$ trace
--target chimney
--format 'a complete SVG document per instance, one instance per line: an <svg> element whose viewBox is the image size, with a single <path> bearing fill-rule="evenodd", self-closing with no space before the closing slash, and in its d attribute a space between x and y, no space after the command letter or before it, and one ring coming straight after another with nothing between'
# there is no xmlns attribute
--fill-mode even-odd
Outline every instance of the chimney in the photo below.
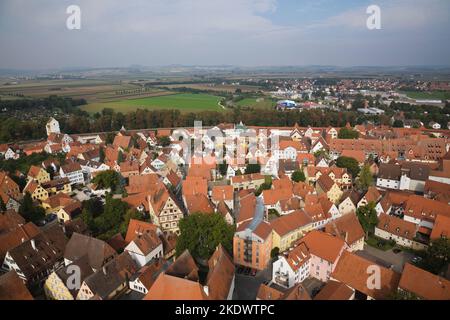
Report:
<svg viewBox="0 0 450 320"><path fill-rule="evenodd" d="M107 274L105 266L103 266L102 269L104 275L106 275Z"/></svg>
<svg viewBox="0 0 450 320"><path fill-rule="evenodd" d="M25 238L22 237L21 239L21 243L25 242Z"/></svg>
<svg viewBox="0 0 450 320"><path fill-rule="evenodd" d="M209 296L209 287L207 286L203 286L203 289L206 295Z"/></svg>
<svg viewBox="0 0 450 320"><path fill-rule="evenodd" d="M35 240L33 239L31 239L30 242L33 249L33 250L37 251L36 244L35 245Z"/></svg>

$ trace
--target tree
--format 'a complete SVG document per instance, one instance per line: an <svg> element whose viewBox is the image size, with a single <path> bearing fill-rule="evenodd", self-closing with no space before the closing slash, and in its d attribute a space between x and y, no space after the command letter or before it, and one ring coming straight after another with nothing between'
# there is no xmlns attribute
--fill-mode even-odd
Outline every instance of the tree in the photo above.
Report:
<svg viewBox="0 0 450 320"><path fill-rule="evenodd" d="M105 152L103 147L100 147L99 152L99 159L101 163L104 163L105 159Z"/></svg>
<svg viewBox="0 0 450 320"><path fill-rule="evenodd" d="M398 128L403 128L404 126L404 124L402 120L395 120L393 123L393 127Z"/></svg>
<svg viewBox="0 0 450 320"><path fill-rule="evenodd" d="M232 252L232 241L235 229L234 226L229 225L221 215L216 213L210 214L195 213L183 218L179 223L180 231L180 235L177 240L176 249L176 255L180 256L187 248L194 258L199 258L206 259L210 257L218 245L221 244L228 252Z"/></svg>
<svg viewBox="0 0 450 320"><path fill-rule="evenodd" d="M3 202L3 198L0 197L0 212L6 211L6 205L4 201Z"/></svg>
<svg viewBox="0 0 450 320"><path fill-rule="evenodd" d="M258 196L265 190L267 190L271 189L272 185L272 177L270 176L265 176L265 181L258 189L255 194L257 196Z"/></svg>
<svg viewBox="0 0 450 320"><path fill-rule="evenodd" d="M271 252L271 258L274 259L278 257L280 250L278 247L276 247L272 249Z"/></svg>
<svg viewBox="0 0 450 320"><path fill-rule="evenodd" d="M119 164L122 163L124 160L124 156L122 150L119 150L118 155L117 164L121 165Z"/></svg>
<svg viewBox="0 0 450 320"><path fill-rule="evenodd" d="M450 253L450 239L442 238L438 238L440 239L433 240L425 251L419 254L422 258L422 261L418 262L418 266L434 274L438 274L443 271L447 269L449 263Z"/></svg>
<svg viewBox="0 0 450 320"><path fill-rule="evenodd" d="M377 213L375 209L376 204L373 202L371 202L365 206L362 206L357 209L356 214L360 223L366 234L366 237L370 236L368 235L374 233L374 229L377 224L378 224L378 220Z"/></svg>
<svg viewBox="0 0 450 320"><path fill-rule="evenodd" d="M251 164L247 164L245 171L245 174L249 174L260 173L261 169L261 168L260 164L256 163L257 164L253 164L249 163Z"/></svg>
<svg viewBox="0 0 450 320"><path fill-rule="evenodd" d="M124 217L128 209L128 203L123 202L119 199L114 199L109 195L106 200L103 213L99 216L94 219L95 226L99 233L103 234L112 235L117 234Z"/></svg>
<svg viewBox="0 0 450 320"><path fill-rule="evenodd" d="M341 168L345 168L347 169L349 173L351 173L353 177L356 177L358 174L360 170L358 161L356 159L349 157L339 157L336 161L336 165Z"/></svg>
<svg viewBox="0 0 450 320"><path fill-rule="evenodd" d="M108 170L100 173L92 180L92 182L102 189L106 189L110 188L112 192L116 191L118 187L120 187L121 178L119 173L113 170Z"/></svg>
<svg viewBox="0 0 450 320"><path fill-rule="evenodd" d="M339 130L338 137L340 139L358 139L359 135L360 134L356 131L348 128L343 128Z"/></svg>
<svg viewBox="0 0 450 320"><path fill-rule="evenodd" d="M370 170L370 166L368 165L364 165L361 170L359 177L357 181L357 185L360 190L367 190L374 183L372 174Z"/></svg>
<svg viewBox="0 0 450 320"><path fill-rule="evenodd" d="M222 176L226 176L228 168L228 164L226 163L220 163L218 167L219 171Z"/></svg>
<svg viewBox="0 0 450 320"><path fill-rule="evenodd" d="M28 192L27 191L23 198L22 203L19 208L19 212L25 219L25 220L30 222L37 223L42 220L45 216L45 211L42 207L36 206L34 206L32 198L30 193Z"/></svg>
<svg viewBox="0 0 450 320"><path fill-rule="evenodd" d="M162 146L162 147L166 147L170 145L171 143L170 137L166 136L163 136L158 138L158 144Z"/></svg>
<svg viewBox="0 0 450 320"><path fill-rule="evenodd" d="M306 178L304 172L302 170L299 170L295 171L292 175L292 180L296 182L305 182L306 180Z"/></svg>

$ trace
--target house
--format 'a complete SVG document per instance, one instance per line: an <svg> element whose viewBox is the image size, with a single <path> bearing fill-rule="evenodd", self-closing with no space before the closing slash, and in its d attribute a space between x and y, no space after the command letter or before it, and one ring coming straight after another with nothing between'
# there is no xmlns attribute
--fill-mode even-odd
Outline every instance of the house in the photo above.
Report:
<svg viewBox="0 0 450 320"><path fill-rule="evenodd" d="M380 188L393 189L400 189L401 167L395 164L382 163L379 168L379 172L377 178L376 186Z"/></svg>
<svg viewBox="0 0 450 320"><path fill-rule="evenodd" d="M113 299L128 289L129 280L139 269L130 255L126 251L107 263L99 270L86 278L82 283L79 291L77 295L77 300L89 300L95 297L96 298L102 300L108 300Z"/></svg>
<svg viewBox="0 0 450 320"><path fill-rule="evenodd" d="M65 205L56 212L59 221L62 223L72 220L76 217L81 214L82 209L82 205L80 201L74 200L69 203Z"/></svg>
<svg viewBox="0 0 450 320"><path fill-rule="evenodd" d="M431 230L433 228L434 222L438 215L450 216L450 205L441 202L415 195L412 195L407 199L404 211L404 220L414 223L427 228Z"/></svg>
<svg viewBox="0 0 450 320"><path fill-rule="evenodd" d="M63 264L63 252L67 241L62 228L58 225L54 225L44 230L28 240L21 243L8 251L5 256L2 267L6 271L14 270L22 280L24 280L29 285L37 285L43 282L50 273L60 268Z"/></svg>
<svg viewBox="0 0 450 320"><path fill-rule="evenodd" d="M198 267L188 250L185 250L165 272L160 273L153 285L152 285L144 299L147 300L206 300L208 296L208 288L202 285L199 280Z"/></svg>
<svg viewBox="0 0 450 320"><path fill-rule="evenodd" d="M72 162L65 165L61 166L60 171L60 175L63 179L67 177L72 185L75 184L84 184L85 182L83 172L80 164L76 162Z"/></svg>
<svg viewBox="0 0 450 320"><path fill-rule="evenodd" d="M382 213L379 217L379 221L375 229L375 236L388 240L392 240L396 242L396 244L405 247L411 248L415 250L426 250L426 245L415 240L416 234L418 230L418 225L415 224L394 216L390 216Z"/></svg>
<svg viewBox="0 0 450 320"><path fill-rule="evenodd" d="M72 189L69 178L61 178L59 179L55 179L41 184L42 187L51 195L60 194L58 193L70 194L72 191Z"/></svg>
<svg viewBox="0 0 450 320"><path fill-rule="evenodd" d="M27 179L28 181L32 180L40 184L42 184L50 181L50 175L44 168L36 166L31 166L29 170L27 175Z"/></svg>
<svg viewBox="0 0 450 320"><path fill-rule="evenodd" d="M312 221L311 217L306 214L301 210L297 210L292 213L280 217L270 221L269 223L272 228L272 248L278 248L280 252L282 252L290 248L295 242L301 238L307 233L312 230Z"/></svg>
<svg viewBox="0 0 450 320"><path fill-rule="evenodd" d="M255 218L252 220L248 220L242 223L237 228L233 240L234 263L243 266L259 270L264 270L270 262L270 255L272 248L272 228L267 222Z"/></svg>
<svg viewBox="0 0 450 320"><path fill-rule="evenodd" d="M368 190L365 195L361 198L357 205L357 208L368 205L370 203L374 203L376 204L381 198L382 197L376 187L370 186L368 189Z"/></svg>
<svg viewBox="0 0 450 320"><path fill-rule="evenodd" d="M244 190L253 189L257 190L264 182L265 184L265 178L263 175L259 174L247 174L245 175L241 175L233 177L231 177L231 186L232 184L234 190Z"/></svg>
<svg viewBox="0 0 450 320"><path fill-rule="evenodd" d="M406 263L399 282L398 290L401 295L406 295L410 294L419 299L430 300L450 300L450 281L444 278L421 269L409 263Z"/></svg>
<svg viewBox="0 0 450 320"><path fill-rule="evenodd" d="M450 184L447 184L431 180L427 180L425 183L424 190L424 196L428 198L446 203L450 204Z"/></svg>
<svg viewBox="0 0 450 320"><path fill-rule="evenodd" d="M48 300L75 300L80 288L79 286L86 278L94 273L89 261L88 255L84 255L70 264L51 273L45 282L44 287L44 291ZM79 274L78 282L70 282L71 278L74 274L74 270L79 271L78 276Z"/></svg>
<svg viewBox="0 0 450 320"><path fill-rule="evenodd" d="M55 119L53 118L54 117L50 118L46 125L46 130L47 136L50 136L52 134L59 134L61 133L60 130L59 122Z"/></svg>
<svg viewBox="0 0 450 320"><path fill-rule="evenodd" d="M3 158L6 160L16 160L20 158L20 150L13 146L7 146L6 144L7 148L5 152L1 152L0 150L0 155L3 155Z"/></svg>
<svg viewBox="0 0 450 320"><path fill-rule="evenodd" d="M161 241L163 246L164 258L169 259L174 255L175 251L175 243L174 243L176 239L168 235L164 234L158 226L154 224L147 222L134 219L130 219L125 239L125 242L127 245L132 242L135 238L140 237L147 233L151 233L152 234L156 233Z"/></svg>
<svg viewBox="0 0 450 320"><path fill-rule="evenodd" d="M273 263L273 268L272 281L281 286L286 288L290 288L295 285L302 282L309 277L314 277L324 282L328 281L342 253L346 248L345 242L341 239L333 236L326 233L314 230L309 233L299 241L296 247L281 254L278 260Z"/></svg>
<svg viewBox="0 0 450 320"><path fill-rule="evenodd" d="M30 180L25 187L23 191L25 195L25 193L29 193L30 194L32 199L35 200L44 201L48 199L49 195L47 191L39 184L36 182L32 180Z"/></svg>
<svg viewBox="0 0 450 320"><path fill-rule="evenodd" d="M124 250L129 253L140 269L154 259L158 260L164 256L163 251L163 244L160 238L155 230L149 229L144 233L136 235L132 241L128 243Z"/></svg>
<svg viewBox="0 0 450 320"><path fill-rule="evenodd" d="M179 222L183 217L184 215L180 205L175 197L167 190L165 186L157 186L154 190L153 189L148 197L149 208L149 212L153 222L160 227L163 232L167 234L168 233L179 234Z"/></svg>
<svg viewBox="0 0 450 320"><path fill-rule="evenodd" d="M364 249L364 243L365 233L358 219L354 213L350 213L328 223L325 227L325 232L340 238L345 241L348 247L348 250L352 252L358 251Z"/></svg>
<svg viewBox="0 0 450 320"><path fill-rule="evenodd" d="M331 276L331 280L337 281L344 284L355 292L355 300L388 300L397 290L401 275L392 270L384 267L348 251L344 251L339 260ZM379 286L374 286L373 279L374 272L379 272Z"/></svg>
<svg viewBox="0 0 450 320"><path fill-rule="evenodd" d="M232 300L235 284L235 266L231 257L220 243L208 261L209 270L206 279L204 290L207 294L209 299L214 300Z"/></svg>
<svg viewBox="0 0 450 320"><path fill-rule="evenodd" d="M38 227L31 222L25 223L25 220L18 214L14 211L8 211L3 214L0 214L0 260L3 264L7 252L12 249L16 247L22 243L33 238L38 235L41 231ZM17 215L19 219L15 218Z"/></svg>
<svg viewBox="0 0 450 320"><path fill-rule="evenodd" d="M9 197L11 197L15 199L19 199L20 195L20 189L18 184L4 172L0 170L0 193L2 193Z"/></svg>
<svg viewBox="0 0 450 320"><path fill-rule="evenodd" d="M201 213L208 214L216 212L214 206L206 195L202 194L198 194L194 195L188 195L183 197L185 207L189 215L190 214Z"/></svg>
<svg viewBox="0 0 450 320"><path fill-rule="evenodd" d="M360 198L360 197L359 193L353 190L351 191L347 191L342 195L340 204L339 204L338 208L341 215L345 215L353 213L356 213L357 206L359 202Z"/></svg>
<svg viewBox="0 0 450 320"><path fill-rule="evenodd" d="M142 294L146 295L150 289L153 285L159 275L163 271L165 264L164 260L160 259L154 261L148 265L143 266L139 271L130 278L129 283L129 288L134 291Z"/></svg>
<svg viewBox="0 0 450 320"><path fill-rule="evenodd" d="M227 206L229 208L232 210L234 209L234 193L233 186L229 185L224 185L226 186L214 186L212 189L211 200L214 204L217 207L219 203L223 201Z"/></svg>
<svg viewBox="0 0 450 320"><path fill-rule="evenodd" d="M139 162L135 161L125 161L121 163L120 164L120 170L119 170L121 174L124 178L128 178L131 176L136 176L140 174L140 169Z"/></svg>
<svg viewBox="0 0 450 320"><path fill-rule="evenodd" d="M441 125L439 123L432 121L427 125L431 128L437 130L441 129Z"/></svg>
<svg viewBox="0 0 450 320"><path fill-rule="evenodd" d="M341 301L348 300L354 300L355 294L354 290L350 288L346 285L342 283L336 281L330 280L325 285L314 298L314 300L337 300Z"/></svg>
<svg viewBox="0 0 450 320"><path fill-rule="evenodd" d="M319 195L320 194L325 193L330 201L336 204L337 204L343 193L343 192L339 187L329 176L325 175L321 175L321 177L317 180L316 185L316 189Z"/></svg>
<svg viewBox="0 0 450 320"><path fill-rule="evenodd" d="M401 175L399 189L402 190L407 190L415 192L423 192L425 187L425 182L428 180L430 172L430 168L428 165L417 163L411 162L407 162L401 165Z"/></svg>
<svg viewBox="0 0 450 320"><path fill-rule="evenodd" d="M430 236L430 240L435 240L443 238L445 239L449 239L450 237L450 217L443 215L439 215L436 217L435 222Z"/></svg>
<svg viewBox="0 0 450 320"><path fill-rule="evenodd" d="M113 142L113 147L121 150L122 152L128 149L133 145L131 145L132 141L131 136L120 135L116 135Z"/></svg>
<svg viewBox="0 0 450 320"><path fill-rule="evenodd" d="M114 259L117 255L114 249L104 241L85 235L77 233L73 233L64 250L64 263L66 267L84 256L87 256L89 265L94 272L101 269L105 264Z"/></svg>
<svg viewBox="0 0 450 320"><path fill-rule="evenodd" d="M43 201L42 201L41 205L45 210L47 214L54 213L58 212L60 209L76 200L73 199L68 195L64 193L58 193L58 194L51 196L47 199Z"/></svg>
<svg viewBox="0 0 450 320"><path fill-rule="evenodd" d="M17 274L15 271L10 271L0 276L0 301L17 300L34 300L31 294L21 278Z"/></svg>

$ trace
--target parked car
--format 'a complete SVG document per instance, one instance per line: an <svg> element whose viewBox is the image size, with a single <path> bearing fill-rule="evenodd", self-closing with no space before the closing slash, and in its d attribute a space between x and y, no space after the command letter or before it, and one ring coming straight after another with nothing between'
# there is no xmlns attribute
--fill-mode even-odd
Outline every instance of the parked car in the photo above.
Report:
<svg viewBox="0 0 450 320"><path fill-rule="evenodd" d="M57 215L55 214L50 214L45 217L45 221L48 223L54 221L57 217Z"/></svg>
<svg viewBox="0 0 450 320"><path fill-rule="evenodd" d="M46 225L47 223L46 219L43 219L41 220L36 223L38 225L36 226L42 227Z"/></svg>
<svg viewBox="0 0 450 320"><path fill-rule="evenodd" d="M422 258L418 256L414 256L411 260L414 264L416 264L422 261Z"/></svg>

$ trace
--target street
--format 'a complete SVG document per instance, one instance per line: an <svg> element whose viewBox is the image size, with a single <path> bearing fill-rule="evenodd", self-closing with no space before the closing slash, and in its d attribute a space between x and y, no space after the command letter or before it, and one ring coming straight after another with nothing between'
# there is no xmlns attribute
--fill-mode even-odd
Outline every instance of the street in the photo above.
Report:
<svg viewBox="0 0 450 320"><path fill-rule="evenodd" d="M372 261L381 265L388 268L392 265L393 270L397 272L401 273L406 262L410 262L414 255L411 253L403 250L396 254L392 250L384 251L370 246L365 244L363 251L356 252L357 255Z"/></svg>

